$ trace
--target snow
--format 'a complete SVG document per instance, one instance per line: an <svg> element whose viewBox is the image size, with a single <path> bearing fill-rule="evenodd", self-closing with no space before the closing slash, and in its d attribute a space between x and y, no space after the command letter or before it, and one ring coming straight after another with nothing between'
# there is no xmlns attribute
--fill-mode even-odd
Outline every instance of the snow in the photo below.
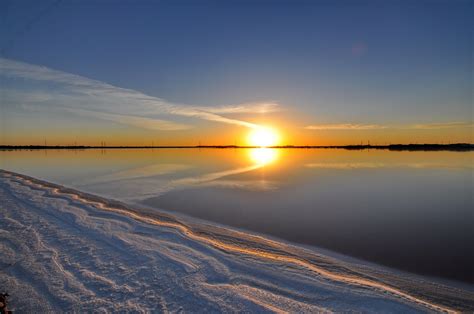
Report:
<svg viewBox="0 0 474 314"><path fill-rule="evenodd" d="M0 169L0 289L10 293L10 310L24 312L65 311L163 311L210 312L214 311L291 312L359 311L372 312L405 312L474 310L474 292L460 286L448 285L374 266L340 260L317 251L218 226L179 219L167 213L125 204Z"/></svg>

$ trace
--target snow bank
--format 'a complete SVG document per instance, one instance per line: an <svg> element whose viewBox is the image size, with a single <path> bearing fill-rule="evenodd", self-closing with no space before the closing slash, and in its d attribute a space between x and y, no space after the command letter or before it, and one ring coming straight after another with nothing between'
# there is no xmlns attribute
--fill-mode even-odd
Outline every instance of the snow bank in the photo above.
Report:
<svg viewBox="0 0 474 314"><path fill-rule="evenodd" d="M11 310L31 312L56 311L183 311L198 312L221 311L281 311L304 312L346 311L400 312L474 310L474 293L468 289L436 283L429 280L363 264L337 260L321 253L268 239L264 237L211 225L180 220L168 214L144 208L139 208L67 188L15 173L0 170L0 288L10 293Z"/></svg>

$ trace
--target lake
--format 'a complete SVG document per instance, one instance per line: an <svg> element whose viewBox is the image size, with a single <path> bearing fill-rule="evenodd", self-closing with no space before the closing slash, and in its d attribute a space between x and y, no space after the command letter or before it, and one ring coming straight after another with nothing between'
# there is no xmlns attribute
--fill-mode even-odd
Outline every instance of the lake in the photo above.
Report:
<svg viewBox="0 0 474 314"><path fill-rule="evenodd" d="M414 273L466 282L474 283L474 255L473 152L419 152L409 151L322 149L197 149L119 149L0 151L0 168L17 172L130 203L136 203L159 209L268 235L296 243L318 247L379 264Z"/></svg>

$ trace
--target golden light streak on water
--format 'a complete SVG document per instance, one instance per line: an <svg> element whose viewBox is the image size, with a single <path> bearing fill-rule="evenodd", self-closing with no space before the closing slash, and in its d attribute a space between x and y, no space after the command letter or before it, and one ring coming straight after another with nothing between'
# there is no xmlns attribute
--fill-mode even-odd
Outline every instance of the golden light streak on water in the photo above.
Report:
<svg viewBox="0 0 474 314"><path fill-rule="evenodd" d="M266 148L256 148L254 149L250 149L249 152L249 156L253 163L260 166L264 166L273 162L277 160L278 156L278 152L276 149Z"/></svg>

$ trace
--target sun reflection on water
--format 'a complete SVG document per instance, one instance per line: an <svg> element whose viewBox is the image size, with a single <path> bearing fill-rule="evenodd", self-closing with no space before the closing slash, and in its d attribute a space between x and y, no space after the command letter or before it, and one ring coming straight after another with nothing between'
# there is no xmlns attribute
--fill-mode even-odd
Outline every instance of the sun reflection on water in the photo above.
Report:
<svg viewBox="0 0 474 314"><path fill-rule="evenodd" d="M269 164L275 161L278 157L278 153L276 149L266 148L256 148L254 149L250 149L249 154L250 159L257 165L262 166L268 165Z"/></svg>

